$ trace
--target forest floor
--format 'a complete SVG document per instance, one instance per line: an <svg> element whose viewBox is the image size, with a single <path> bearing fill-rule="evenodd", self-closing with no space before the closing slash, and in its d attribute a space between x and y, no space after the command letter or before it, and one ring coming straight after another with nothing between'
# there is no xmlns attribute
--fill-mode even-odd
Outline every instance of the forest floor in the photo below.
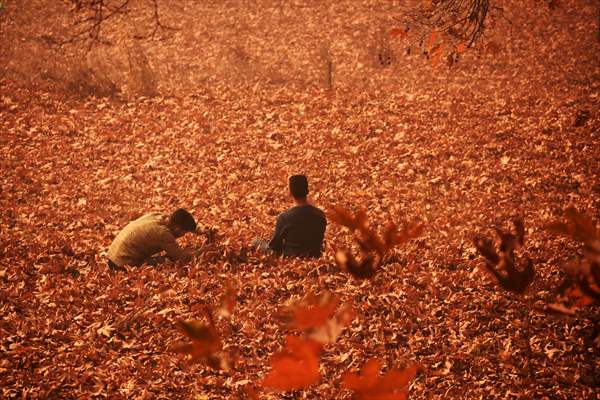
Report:
<svg viewBox="0 0 600 400"><path fill-rule="evenodd" d="M591 305L565 317L547 312L564 277L563 266L578 254L578 244L545 230L547 223L561 219L570 205L600 220L600 65L596 50L572 47L562 59L552 58L543 66L508 71L500 66L459 66L456 72L424 77L419 70L406 71L405 83L378 90L347 86L328 90L301 86L214 85L189 96L164 96L131 100L70 96L45 85L27 85L7 79L0 81L0 388L1 398L86 398L189 399L246 398L245 389L269 373L271 356L281 350L286 335L295 333L279 316L282 307L312 292L330 291L357 311L336 342L326 346L320 358L321 381L309 388L285 393L262 393L264 399L345 399L353 394L340 384L344 372L359 370L368 359L378 358L387 370L419 363L423 369L408 387L411 399L460 398L600 399L600 351L593 342L594 324L598 324L598 305ZM303 172L309 177L312 202L324 209L337 205L365 210L373 226L382 228L389 222L422 219L426 228L421 236L394 250L393 256L371 280L358 281L337 267L332 247L352 246L352 235L330 221L326 234L326 253L316 261L278 259L244 252L254 237L269 238L278 213L292 205L287 192L287 176ZM202 226L217 228L219 239L210 245L201 237L186 237L183 244L200 252L187 266L168 263L116 272L107 269L105 253L116 233L129 221L149 211L169 212L180 206L190 210ZM522 296L504 291L488 276L472 243L475 234L492 235L494 226L509 229L517 216L525 221L525 246L519 255L532 258L538 275ZM176 321L202 319L204 306L216 307L229 284L238 290L232 319L216 318L226 350L238 354L231 371L217 371L168 350L183 338Z"/></svg>

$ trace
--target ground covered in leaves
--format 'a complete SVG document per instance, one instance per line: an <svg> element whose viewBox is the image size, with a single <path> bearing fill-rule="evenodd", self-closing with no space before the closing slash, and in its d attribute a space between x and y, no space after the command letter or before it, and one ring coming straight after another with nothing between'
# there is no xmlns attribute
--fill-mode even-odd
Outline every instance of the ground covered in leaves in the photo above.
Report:
<svg viewBox="0 0 600 400"><path fill-rule="evenodd" d="M356 308L356 316L334 344L326 345L321 360L321 382L308 389L284 393L264 393L261 398L350 398L351 392L341 387L340 378L346 371L358 371L369 358L381 359L385 370L420 363L423 367L408 390L412 399L451 398L531 398L590 399L597 395L600 357L591 340L599 309L594 304L571 316L554 316L545 311L563 277L561 266L578 253L576 244L549 233L543 226L560 218L570 204L597 220L600 215L600 119L600 73L597 44L586 46L544 46L539 53L558 56L534 64L535 55L506 67L496 60L487 66L475 61L441 73L424 64L379 89L347 86L328 90L302 86L218 85L199 87L193 96L127 100L72 97L52 91L52 87L27 85L5 79L0 82L0 392L3 398L246 398L244 387L266 377L271 356L282 349L289 328L278 316L282 306L311 292L331 291ZM371 223L382 228L390 221L421 219L425 224L423 235L398 249L372 280L357 281L336 266L331 248L351 245L352 236L331 222L326 232L327 253L317 262L262 257L243 250L254 237L269 237L277 214L288 206L287 177L295 172L309 175L313 203L324 208L336 205L366 210ZM191 210L201 225L218 229L219 240L208 245L202 237L185 238L185 245L201 251L189 265L142 266L123 273L108 270L104 253L117 232L127 221L152 210L169 212L178 206ZM526 239L522 253L532 259L538 274L532 286L521 296L502 291L479 266L483 263L471 241L475 234L489 234L494 226L509 228L514 217L524 218ZM176 327L177 321L203 318L204 305L215 306L229 284L238 290L233 318L216 320L224 335L225 348L237 354L237 362L230 372L216 371L167 351L183 337Z"/></svg>

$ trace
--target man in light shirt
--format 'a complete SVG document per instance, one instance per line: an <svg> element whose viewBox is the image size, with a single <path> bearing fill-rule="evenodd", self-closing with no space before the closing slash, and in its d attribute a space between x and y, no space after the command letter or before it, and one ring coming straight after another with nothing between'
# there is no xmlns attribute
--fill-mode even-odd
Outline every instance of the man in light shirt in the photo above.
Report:
<svg viewBox="0 0 600 400"><path fill-rule="evenodd" d="M187 253L177 244L176 239L189 232L196 233L197 226L193 216L187 211L183 209L178 209L169 216L156 212L147 214L131 222L115 237L108 251L108 264L111 269L124 270L123 265L129 265L134 266L141 265L153 255L162 251L166 252L167 257L174 261L188 262L191 258L191 254Z"/></svg>

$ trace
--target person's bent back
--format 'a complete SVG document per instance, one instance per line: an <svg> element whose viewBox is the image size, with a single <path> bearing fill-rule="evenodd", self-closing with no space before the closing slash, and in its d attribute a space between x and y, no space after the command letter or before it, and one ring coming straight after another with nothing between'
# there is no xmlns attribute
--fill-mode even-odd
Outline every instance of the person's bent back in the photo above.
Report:
<svg viewBox="0 0 600 400"><path fill-rule="evenodd" d="M326 223L325 214L318 208L307 203L308 187L308 182L306 176L302 175L295 175L289 178L290 191L297 205L280 214L277 220L274 234L268 246L272 250L278 254L283 254L284 256L317 257L321 255Z"/></svg>
<svg viewBox="0 0 600 400"><path fill-rule="evenodd" d="M123 265L140 265L146 261L154 254L164 251L171 260L178 261L188 261L191 257L177 244L176 239L182 236L187 232L196 232L196 223L192 215L185 210L179 209L169 216L156 212L145 215L129 223L114 239L108 251L108 263L111 268L121 269Z"/></svg>

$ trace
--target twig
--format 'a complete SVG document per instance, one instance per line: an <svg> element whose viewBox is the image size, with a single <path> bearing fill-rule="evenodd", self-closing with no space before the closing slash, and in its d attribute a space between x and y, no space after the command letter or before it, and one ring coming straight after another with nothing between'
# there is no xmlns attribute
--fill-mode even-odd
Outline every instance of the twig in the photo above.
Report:
<svg viewBox="0 0 600 400"><path fill-rule="evenodd" d="M153 6L153 13L154 27L151 33L147 35L137 35L133 37L136 39L141 39L154 38L156 34L159 29L164 30L181 30L178 28L168 26L161 23L159 13L158 0L152 0Z"/></svg>
<svg viewBox="0 0 600 400"><path fill-rule="evenodd" d="M77 31L67 39L60 42L61 45L68 44L83 40L90 40L90 47L97 42L105 42L102 38L102 28L107 21L118 15L122 15L127 13L127 8L130 4L130 0L121 0L117 4L117 0L69 0L73 6L71 10L80 16L74 23L75 26L82 26L83 28ZM154 38L159 30L178 30L179 28L166 25L161 20L160 10L158 0L144 0L151 3L152 10L153 30L147 35L137 35L133 37L136 39L143 39Z"/></svg>

